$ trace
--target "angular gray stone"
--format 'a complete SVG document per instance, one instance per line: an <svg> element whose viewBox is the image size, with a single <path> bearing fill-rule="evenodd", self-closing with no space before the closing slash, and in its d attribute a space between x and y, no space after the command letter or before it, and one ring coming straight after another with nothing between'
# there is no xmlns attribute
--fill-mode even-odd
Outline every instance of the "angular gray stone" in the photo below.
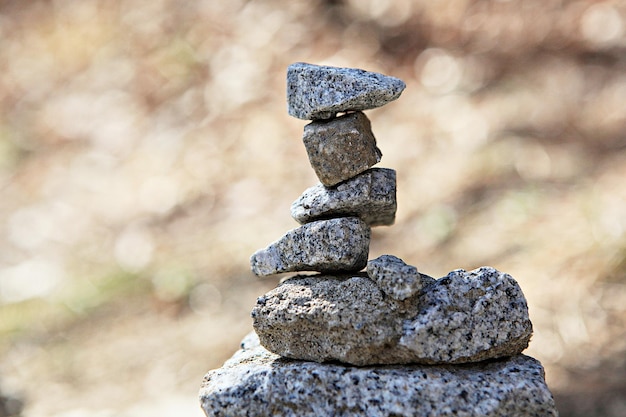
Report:
<svg viewBox="0 0 626 417"><path fill-rule="evenodd" d="M510 276L489 267L483 267L470 272L456 270L423 289L419 294L402 301L386 296L376 283L364 274L354 274L341 277L325 275L298 276L285 280L277 287L258 299L252 311L253 326L265 348L284 357L321 362L336 360L358 366L384 364L408 364L412 363L435 364L465 363L520 354L528 345L532 332L526 301L516 281Z"/></svg>
<svg viewBox="0 0 626 417"><path fill-rule="evenodd" d="M402 80L377 73L357 69L315 65L304 63L294 63L288 67L287 76L287 90L288 112L291 116L306 120L327 119L333 117L339 112L366 110L382 106L398 98L406 86Z"/></svg>
<svg viewBox="0 0 626 417"><path fill-rule="evenodd" d="M366 170L380 161L382 154L376 145L376 140L371 130L370 120L361 112L355 112L327 121L314 121L304 127L303 140L311 165L322 184L329 187L349 179Z"/></svg>
<svg viewBox="0 0 626 417"><path fill-rule="evenodd" d="M418 294L425 287L435 282L433 278L419 273L416 267L404 263L401 259L391 255L383 255L373 260L370 260L367 265L367 274L380 288L385 294L397 300L404 300Z"/></svg>
<svg viewBox="0 0 626 417"><path fill-rule="evenodd" d="M291 205L291 214L294 219L302 224L325 218L348 216L357 216L371 226L390 225L394 223L397 208L396 195L396 173L393 169L373 168L331 188L319 184L308 189Z"/></svg>
<svg viewBox="0 0 626 417"><path fill-rule="evenodd" d="M358 416L379 417L402 416L425 417L435 416L494 417L554 417L558 416L553 398L546 384L544 371L539 361L524 355L518 355L506 359L460 366L441 365L437 366L414 365L410 366L349 367L338 364L323 364L283 359L259 346L257 338L252 334L244 339L241 349L220 368L206 373L200 392L201 406L207 416L233 417L237 416L262 417L278 416L287 417L331 416L340 417Z"/></svg>
<svg viewBox="0 0 626 417"><path fill-rule="evenodd" d="M371 232L369 226L358 217L346 217L312 222L287 232L284 236L264 249L260 250L253 254L250 261L252 272L260 277L284 272L305 271L335 272L358 271L366 267Z"/></svg>

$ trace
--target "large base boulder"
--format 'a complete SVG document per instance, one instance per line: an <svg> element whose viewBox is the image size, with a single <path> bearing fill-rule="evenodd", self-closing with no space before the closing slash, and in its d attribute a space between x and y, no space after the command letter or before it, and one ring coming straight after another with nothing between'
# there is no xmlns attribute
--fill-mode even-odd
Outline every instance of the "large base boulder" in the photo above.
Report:
<svg viewBox="0 0 626 417"><path fill-rule="evenodd" d="M422 365L402 366L352 367L339 364L324 364L283 359L261 347L255 334L250 334L245 338L239 351L219 369L211 371L205 376L200 393L201 406L208 417L246 416L250 417L365 416L371 417L406 416L419 417L434 416L495 417L525 416L557 417L557 413L553 398L545 383L544 370L538 361L527 356L519 355L501 360L454 366L432 366Z"/></svg>
<svg viewBox="0 0 626 417"><path fill-rule="evenodd" d="M404 300L395 299L384 292L385 286L380 286L365 274L339 276L321 275L297 276L286 280L277 287L258 299L252 313L254 327L264 347L277 354L289 358L322 362L335 360L359 366L385 364L438 364L465 363L520 354L528 345L532 332L526 300L517 282L509 275L487 266L473 271L455 270L437 281L427 276L421 281L427 284L419 293Z"/></svg>

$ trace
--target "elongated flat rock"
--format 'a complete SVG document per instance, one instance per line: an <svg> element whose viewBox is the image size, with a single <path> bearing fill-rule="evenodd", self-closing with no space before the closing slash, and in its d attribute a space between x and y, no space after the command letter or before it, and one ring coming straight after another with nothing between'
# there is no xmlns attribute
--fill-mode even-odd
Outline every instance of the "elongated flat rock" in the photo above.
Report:
<svg viewBox="0 0 626 417"><path fill-rule="evenodd" d="M376 140L372 132L369 119L361 112L355 112L327 121L314 121L304 127L303 142L307 151L310 163L321 183L329 187L349 179L366 170L380 161L382 154L376 145Z"/></svg>
<svg viewBox="0 0 626 417"><path fill-rule="evenodd" d="M251 268L253 273L259 276L265 276L285 272L304 271L337 272L358 271L366 267L371 232L369 226L363 221L356 217L345 217L313 222L287 232L284 236L264 249L257 251L251 258Z"/></svg>
<svg viewBox="0 0 626 417"><path fill-rule="evenodd" d="M375 259L368 261L367 268L367 273L370 279L374 281L384 293L397 300L404 300L419 294L424 287L434 283L434 279L419 273L416 267L407 264L399 258L392 255L383 255Z"/></svg>
<svg viewBox="0 0 626 417"><path fill-rule="evenodd" d="M409 366L349 367L338 364L323 364L283 359L260 346L256 335L252 334L245 338L239 351L220 368L206 373L200 392L200 402L206 416L235 417L243 416L256 417L311 417L326 416L345 417L356 416L379 417L402 416L427 417L435 416L446 417L458 416L471 417L558 417L553 398L546 384L543 367L537 360L522 354L498 361L460 366L433 366L415 365Z"/></svg>
<svg viewBox="0 0 626 417"><path fill-rule="evenodd" d="M427 286L418 294L403 301L387 296L376 283L364 274L341 276L320 275L312 276L298 276L285 280L277 287L258 299L252 311L253 326L265 348L284 357L322 362L335 360L359 366L386 364L453 364L473 362L519 354L528 346L532 331L526 300L517 282L509 275L487 266L473 271L456 270Z"/></svg>
<svg viewBox="0 0 626 417"><path fill-rule="evenodd" d="M297 221L302 224L320 219L347 216L358 216L370 226L389 225L394 223L397 208L396 191L396 173L393 169L373 168L362 173L334 187L325 187L322 183L307 189L291 206L291 215Z"/></svg>
<svg viewBox="0 0 626 417"><path fill-rule="evenodd" d="M358 69L314 65L300 62L289 65L287 73L287 90L288 112L291 116L306 120L328 119L334 117L338 112L357 111L370 109L382 106L398 98L406 86L404 82L397 78Z"/></svg>

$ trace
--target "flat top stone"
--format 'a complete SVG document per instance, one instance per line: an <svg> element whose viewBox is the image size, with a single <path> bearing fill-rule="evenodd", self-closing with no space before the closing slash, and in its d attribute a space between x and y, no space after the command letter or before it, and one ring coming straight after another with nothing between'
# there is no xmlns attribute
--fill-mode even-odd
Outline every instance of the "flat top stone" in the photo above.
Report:
<svg viewBox="0 0 626 417"><path fill-rule="evenodd" d="M554 417L558 416L553 398L546 384L543 367L537 360L527 356L519 355L501 360L458 366L427 366L423 365L399 366L353 367L336 364L322 364L283 359L261 347L255 335L251 334L244 339L241 349L219 369L207 372L200 391L201 406L207 416L291 417L328 416L346 417L351 416L386 417L393 416L440 417L502 417L521 416Z"/></svg>
<svg viewBox="0 0 626 417"><path fill-rule="evenodd" d="M338 112L357 111L370 109L382 106L398 98L406 86L404 82L397 78L359 69L322 66L299 62L289 66L287 73L287 91L288 113L292 116L306 120L326 119L334 117Z"/></svg>

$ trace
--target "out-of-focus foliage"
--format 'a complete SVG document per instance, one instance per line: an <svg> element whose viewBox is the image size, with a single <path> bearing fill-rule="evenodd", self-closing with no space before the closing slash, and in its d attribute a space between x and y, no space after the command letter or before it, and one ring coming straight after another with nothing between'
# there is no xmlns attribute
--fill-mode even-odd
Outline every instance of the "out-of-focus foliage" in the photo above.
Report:
<svg viewBox="0 0 626 417"><path fill-rule="evenodd" d="M234 351L241 336L251 329L248 314L256 297L275 285L278 280L259 281L248 272L248 255L297 225L289 216L290 202L316 181L300 139L304 122L286 115L285 67L295 61L364 68L403 78L408 85L400 100L368 113L383 156L380 166L397 169L399 209L395 226L374 229L370 257L391 253L433 276L487 264L514 275L526 293L535 330L529 353L543 361L562 416L624 416L626 405L626 4L617 1L565 0L492 1L328 0L262 1L84 0L29 1L9 0L0 3L0 386L25 398L24 416L201 415L194 395L205 371L218 365Z"/></svg>

